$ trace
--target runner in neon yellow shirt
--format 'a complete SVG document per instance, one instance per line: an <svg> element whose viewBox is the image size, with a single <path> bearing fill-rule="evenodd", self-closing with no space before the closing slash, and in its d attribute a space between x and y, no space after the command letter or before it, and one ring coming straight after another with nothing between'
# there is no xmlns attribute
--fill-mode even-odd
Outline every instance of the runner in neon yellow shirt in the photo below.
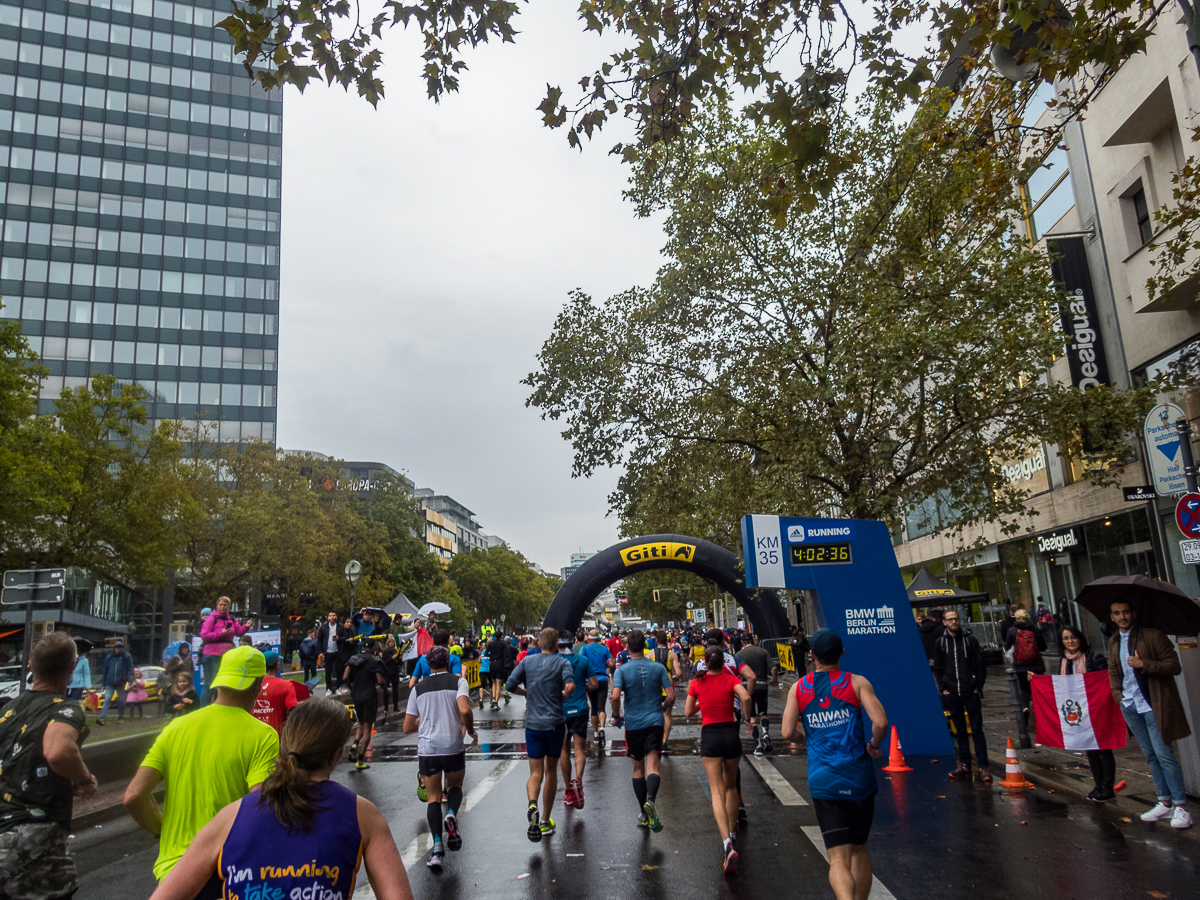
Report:
<svg viewBox="0 0 1200 900"><path fill-rule="evenodd" d="M280 746L277 731L250 715L266 671L263 653L251 647L237 647L223 654L220 670L212 686L220 691L215 703L172 721L155 741L125 793L125 807L135 821L149 832L160 835L160 853L152 871L160 882L183 855L198 832L220 809L250 792L271 773ZM221 880L215 876L197 896L200 900L221 897ZM166 794L162 812L151 794L160 782L165 782Z"/></svg>

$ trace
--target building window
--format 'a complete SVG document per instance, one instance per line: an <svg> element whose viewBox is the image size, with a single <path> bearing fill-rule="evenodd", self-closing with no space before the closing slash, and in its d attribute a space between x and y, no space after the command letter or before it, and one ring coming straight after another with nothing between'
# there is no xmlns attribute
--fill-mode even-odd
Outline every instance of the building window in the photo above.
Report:
<svg viewBox="0 0 1200 900"><path fill-rule="evenodd" d="M1131 197L1136 225L1142 246L1149 243L1153 235L1153 229L1150 212L1144 188L1139 187Z"/></svg>

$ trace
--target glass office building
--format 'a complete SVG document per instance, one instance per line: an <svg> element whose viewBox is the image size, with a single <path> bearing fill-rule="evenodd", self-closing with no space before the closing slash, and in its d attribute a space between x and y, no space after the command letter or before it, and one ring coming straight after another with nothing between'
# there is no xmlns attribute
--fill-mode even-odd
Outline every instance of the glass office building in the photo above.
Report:
<svg viewBox="0 0 1200 900"><path fill-rule="evenodd" d="M51 373L43 384L42 409L49 410L62 387L82 385L93 372L109 373L147 389L152 419L216 419L219 438L275 440L282 101L252 85L225 32L213 26L228 10L217 0L166 3L161 0L0 0L0 288L6 317L21 319L24 333Z"/></svg>

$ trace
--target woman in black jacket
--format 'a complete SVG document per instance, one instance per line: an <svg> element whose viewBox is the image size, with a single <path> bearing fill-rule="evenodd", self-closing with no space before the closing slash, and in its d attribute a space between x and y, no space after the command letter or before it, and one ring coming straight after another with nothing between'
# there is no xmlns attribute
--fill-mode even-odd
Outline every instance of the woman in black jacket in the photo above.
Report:
<svg viewBox="0 0 1200 900"><path fill-rule="evenodd" d="M1068 675L1086 672L1107 671L1107 658L1102 654L1092 652L1084 634L1074 626L1064 625L1059 632L1059 641L1063 651L1059 674ZM1103 802L1115 799L1114 785L1115 777L1115 758L1113 750L1086 750L1095 786L1088 796L1092 801Z"/></svg>

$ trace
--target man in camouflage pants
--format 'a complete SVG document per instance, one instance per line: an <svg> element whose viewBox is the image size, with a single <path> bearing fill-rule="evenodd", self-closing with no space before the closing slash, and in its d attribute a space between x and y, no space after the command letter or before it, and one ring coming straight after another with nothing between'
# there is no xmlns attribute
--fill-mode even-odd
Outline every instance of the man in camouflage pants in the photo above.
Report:
<svg viewBox="0 0 1200 900"><path fill-rule="evenodd" d="M70 896L78 887L75 864L66 851L74 797L85 798L95 793L96 782L84 763L79 747L87 733L81 704L64 696L76 662L76 647L68 634L60 632L45 637L32 650L30 662L34 680L33 687L6 706L0 718L0 900L56 900Z"/></svg>

